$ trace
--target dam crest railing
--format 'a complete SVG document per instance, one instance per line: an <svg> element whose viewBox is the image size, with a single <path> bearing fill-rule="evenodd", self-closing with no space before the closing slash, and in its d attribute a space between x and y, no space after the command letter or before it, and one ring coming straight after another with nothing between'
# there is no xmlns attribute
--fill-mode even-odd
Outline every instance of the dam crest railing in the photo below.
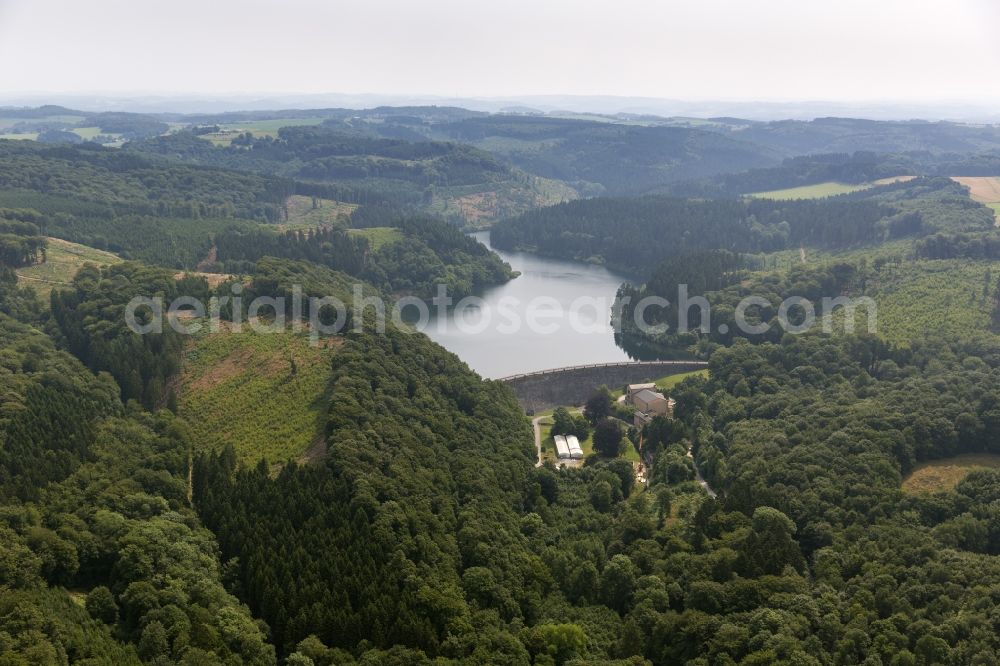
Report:
<svg viewBox="0 0 1000 666"><path fill-rule="evenodd" d="M568 366L512 375L499 378L496 381L507 382L529 377L549 375L577 370L592 369L639 367L652 366L668 367L673 366L692 366L707 367L709 362L694 360L673 360L669 361L640 361L587 364Z"/></svg>

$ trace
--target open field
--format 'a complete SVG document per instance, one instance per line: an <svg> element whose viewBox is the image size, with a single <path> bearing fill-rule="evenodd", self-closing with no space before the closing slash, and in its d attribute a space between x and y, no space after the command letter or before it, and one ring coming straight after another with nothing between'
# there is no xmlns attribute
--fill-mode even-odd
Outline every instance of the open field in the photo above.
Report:
<svg viewBox="0 0 1000 666"><path fill-rule="evenodd" d="M351 229L348 233L366 237L372 250L376 250L386 244L403 239L403 235L402 231L394 227L373 227L365 229Z"/></svg>
<svg viewBox="0 0 1000 666"><path fill-rule="evenodd" d="M312 126L323 123L323 118L286 118L280 119L235 122L220 125L220 132L201 135L200 138L210 141L217 145L229 145L236 136L242 133L248 132L258 137L266 136L277 137L279 128L294 126Z"/></svg>
<svg viewBox="0 0 1000 666"><path fill-rule="evenodd" d="M908 493L930 493L951 490L971 472L980 469L993 469L1000 468L1000 455L984 454L966 454L921 464L903 481L902 489Z"/></svg>
<svg viewBox="0 0 1000 666"><path fill-rule="evenodd" d="M314 228L321 226L329 227L338 223L343 216L349 217L357 208L357 204L350 204L329 199L315 198L315 208L313 196L293 195L286 200L287 220L277 226L282 230Z"/></svg>
<svg viewBox="0 0 1000 666"><path fill-rule="evenodd" d="M0 140L36 140L38 136L38 133L0 133Z"/></svg>
<svg viewBox="0 0 1000 666"><path fill-rule="evenodd" d="M248 121L238 122L222 125L222 129L229 129L244 132L248 131L257 136L277 136L278 130L283 127L298 126L312 126L319 125L323 122L323 118L280 118L279 119Z"/></svg>
<svg viewBox="0 0 1000 666"><path fill-rule="evenodd" d="M68 285L79 270L86 262L101 265L109 265L123 261L114 254L90 247L51 237L48 240L48 245L45 262L16 270L19 280L34 288L43 302L47 304L49 294L53 288L63 285Z"/></svg>
<svg viewBox="0 0 1000 666"><path fill-rule="evenodd" d="M337 345L332 338L320 346L310 346L307 333L283 332L264 334L245 329L241 332L202 333L189 339L178 391L179 413L188 420L199 450L218 450L229 444L233 445L239 458L251 464L263 457L274 464L302 457L314 447L322 448L324 419L328 400L327 390L331 369L331 359Z"/></svg>
<svg viewBox="0 0 1000 666"><path fill-rule="evenodd" d="M834 182L822 183L791 188L761 192L751 193L746 195L755 198L763 198L779 200L791 200L820 198L853 192L869 188L870 184L849 184Z"/></svg>
<svg viewBox="0 0 1000 666"><path fill-rule="evenodd" d="M993 209L995 214L998 226L1000 226L1000 176L990 176L986 177L952 177L953 180L969 188L970 197L975 201L982 203Z"/></svg>
<svg viewBox="0 0 1000 666"><path fill-rule="evenodd" d="M69 130L84 139L92 139L102 133L99 127L80 127Z"/></svg>
<svg viewBox="0 0 1000 666"><path fill-rule="evenodd" d="M180 280L187 276L204 278L208 284L210 288L215 289L224 283L236 277L234 274L215 273L211 273L196 271L182 271L175 274L175 279Z"/></svg>
<svg viewBox="0 0 1000 666"><path fill-rule="evenodd" d="M896 176L879 179L873 182L874 185L884 185L891 184L899 182L908 182L915 179L918 176L910 175L903 176Z"/></svg>
<svg viewBox="0 0 1000 666"><path fill-rule="evenodd" d="M969 188L970 192L970 197L974 200L983 203L1000 203L1000 176L990 176L986 177L952 177L953 180Z"/></svg>
<svg viewBox="0 0 1000 666"><path fill-rule="evenodd" d="M770 191L752 193L745 195L754 198L763 198L779 200L790 200L822 198L864 190L876 186L911 180L916 176L895 176L877 180L871 183L851 184L835 182L828 182Z"/></svg>

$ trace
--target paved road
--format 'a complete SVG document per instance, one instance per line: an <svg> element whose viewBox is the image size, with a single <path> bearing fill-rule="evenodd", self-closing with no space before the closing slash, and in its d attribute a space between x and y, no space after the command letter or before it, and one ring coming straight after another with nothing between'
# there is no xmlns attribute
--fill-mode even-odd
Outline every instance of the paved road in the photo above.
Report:
<svg viewBox="0 0 1000 666"><path fill-rule="evenodd" d="M537 452L537 461L535 466L538 467L542 466L541 434L540 423L543 417L535 417L532 422L534 433L536 450Z"/></svg>
<svg viewBox="0 0 1000 666"><path fill-rule="evenodd" d="M696 479L701 486L708 494L713 499L717 498L717 494L703 478L694 459L692 448L690 446L686 454L694 464Z"/></svg>

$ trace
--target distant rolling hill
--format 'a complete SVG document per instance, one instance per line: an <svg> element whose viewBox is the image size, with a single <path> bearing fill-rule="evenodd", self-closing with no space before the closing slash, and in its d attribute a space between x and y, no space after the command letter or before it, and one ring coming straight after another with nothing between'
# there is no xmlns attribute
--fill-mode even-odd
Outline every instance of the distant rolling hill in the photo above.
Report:
<svg viewBox="0 0 1000 666"><path fill-rule="evenodd" d="M701 129L531 116L499 116L470 118L434 127L435 135L471 144L504 157L525 170L550 178L566 181L591 194L621 194L640 193L670 182L778 164L780 154L769 148Z"/></svg>

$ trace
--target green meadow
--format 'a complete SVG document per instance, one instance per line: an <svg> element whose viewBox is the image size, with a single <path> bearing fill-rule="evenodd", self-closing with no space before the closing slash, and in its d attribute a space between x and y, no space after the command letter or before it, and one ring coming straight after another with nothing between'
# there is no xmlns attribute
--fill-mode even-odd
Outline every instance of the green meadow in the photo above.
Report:
<svg viewBox="0 0 1000 666"><path fill-rule="evenodd" d="M117 255L90 247L55 238L49 238L45 262L18 269L17 274L20 280L33 288L46 305L49 301L48 297L52 289L64 285L68 285L79 270L86 263L101 265L109 265L122 261Z"/></svg>
<svg viewBox="0 0 1000 666"><path fill-rule="evenodd" d="M350 229L349 233L362 236L368 239L370 247L375 250L389 243L403 239L403 233L398 228L392 227L374 227L365 229Z"/></svg>
<svg viewBox="0 0 1000 666"><path fill-rule="evenodd" d="M834 182L827 182L811 185L807 185L791 188L752 193L748 194L749 197L782 200L810 199L828 197L867 189L872 186L868 184L849 184Z"/></svg>

